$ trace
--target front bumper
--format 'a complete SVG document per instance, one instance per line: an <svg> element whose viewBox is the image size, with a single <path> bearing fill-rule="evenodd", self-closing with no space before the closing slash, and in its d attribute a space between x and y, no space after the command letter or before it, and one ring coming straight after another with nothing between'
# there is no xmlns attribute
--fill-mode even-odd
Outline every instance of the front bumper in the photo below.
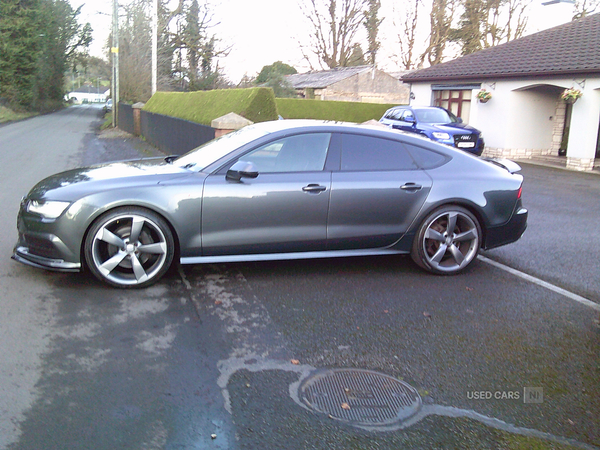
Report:
<svg viewBox="0 0 600 450"><path fill-rule="evenodd" d="M510 220L501 226L491 227L487 229L485 241L483 248L486 250L494 248L517 241L522 235L526 229L527 225L528 211L520 205L513 214Z"/></svg>
<svg viewBox="0 0 600 450"><path fill-rule="evenodd" d="M62 272L79 272L81 269L81 263L76 263L68 262L61 259L56 259L39 256L31 253L28 247L16 246L12 258L12 259L21 263L38 268Z"/></svg>
<svg viewBox="0 0 600 450"><path fill-rule="evenodd" d="M70 221L61 218L50 221L44 221L40 216L27 212L23 201L17 219L18 240L14 248L12 258L16 261L33 267L62 272L79 272L82 268L78 241L76 229L70 227Z"/></svg>

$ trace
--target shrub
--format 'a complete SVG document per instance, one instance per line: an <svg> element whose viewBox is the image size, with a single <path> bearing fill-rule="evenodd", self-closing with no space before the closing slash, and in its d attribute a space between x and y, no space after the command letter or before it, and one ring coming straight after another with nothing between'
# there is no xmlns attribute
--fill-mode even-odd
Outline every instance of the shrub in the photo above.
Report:
<svg viewBox="0 0 600 450"><path fill-rule="evenodd" d="M277 98L275 101L277 106L277 110L280 115L286 119L309 119L330 120L361 123L370 120L378 120L382 117L386 110L397 105L387 104L361 103L355 102L328 101L301 99L291 99Z"/></svg>
<svg viewBox="0 0 600 450"><path fill-rule="evenodd" d="M266 88L254 88L250 89L234 89L190 92L186 93L174 92L156 92L144 107L144 110L154 113L175 117L210 126L212 120L232 112L240 115L254 122L261 122L278 119L277 112L273 90Z"/></svg>

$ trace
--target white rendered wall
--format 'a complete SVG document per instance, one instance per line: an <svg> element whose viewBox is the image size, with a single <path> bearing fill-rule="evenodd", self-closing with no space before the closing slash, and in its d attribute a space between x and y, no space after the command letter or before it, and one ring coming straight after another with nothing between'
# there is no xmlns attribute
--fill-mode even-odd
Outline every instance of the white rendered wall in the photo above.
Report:
<svg viewBox="0 0 600 450"><path fill-rule="evenodd" d="M492 93L492 99L486 103L479 103L476 98L477 90L473 90L470 116L468 123L483 132L489 155L517 158L548 154L553 145L552 141L555 128L557 106L560 101L560 94L564 89L573 87L582 91L583 95L573 106L567 156L573 160L573 168L581 163L586 171L591 169L596 150L600 120L600 78L577 79L573 78L549 79L538 78L533 80L521 80L481 81L481 87ZM412 84L413 99L411 105L429 106L434 102L430 83Z"/></svg>

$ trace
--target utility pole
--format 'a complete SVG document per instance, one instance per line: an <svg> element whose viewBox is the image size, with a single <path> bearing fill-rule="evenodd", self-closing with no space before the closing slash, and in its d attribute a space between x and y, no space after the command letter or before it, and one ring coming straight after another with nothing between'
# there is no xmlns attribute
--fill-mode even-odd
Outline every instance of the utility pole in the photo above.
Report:
<svg viewBox="0 0 600 450"><path fill-rule="evenodd" d="M118 120L119 88L119 36L118 13L118 0L113 0L112 34L112 45L111 49L112 59L112 83L111 92L113 101L112 112L112 126L117 128Z"/></svg>
<svg viewBox="0 0 600 450"><path fill-rule="evenodd" d="M151 92L153 96L156 93L157 89L157 57L158 35L158 0L153 0L153 6L152 29L152 88Z"/></svg>

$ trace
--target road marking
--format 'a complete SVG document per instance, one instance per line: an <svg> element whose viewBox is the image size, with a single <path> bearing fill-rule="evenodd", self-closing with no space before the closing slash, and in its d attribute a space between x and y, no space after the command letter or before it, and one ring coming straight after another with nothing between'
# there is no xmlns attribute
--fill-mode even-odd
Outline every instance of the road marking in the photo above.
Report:
<svg viewBox="0 0 600 450"><path fill-rule="evenodd" d="M490 259L482 255L478 255L478 259L486 263L503 270L516 276L562 295L566 297L600 312L600 304L594 302L590 300L571 292L557 286L525 273Z"/></svg>

